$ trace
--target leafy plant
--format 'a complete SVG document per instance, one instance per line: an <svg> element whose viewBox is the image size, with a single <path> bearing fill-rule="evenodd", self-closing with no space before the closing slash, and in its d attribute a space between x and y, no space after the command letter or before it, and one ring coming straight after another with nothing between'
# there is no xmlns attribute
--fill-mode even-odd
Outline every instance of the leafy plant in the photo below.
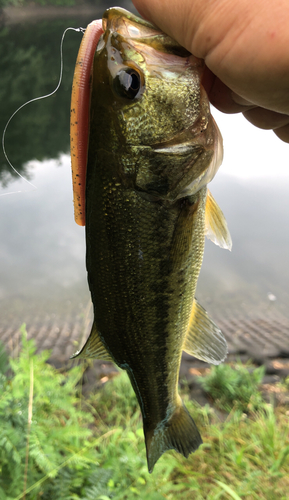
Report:
<svg viewBox="0 0 289 500"><path fill-rule="evenodd" d="M8 358L4 345L3 346L1 342L0 345L0 374L5 375L9 367L9 362Z"/></svg>
<svg viewBox="0 0 289 500"><path fill-rule="evenodd" d="M85 401L79 393L80 382L83 372L82 366L77 366L65 373L61 373L48 364L49 351L35 354L35 344L33 340L27 341L26 328L22 326L22 347L18 359L9 359L12 376L3 375L0 399L0 500L32 500L56 498L60 500L80 499L85 500L118 500L123 499L162 500L164 491L174 490L175 486L168 481L170 474L176 464L176 460L172 455L159 466L160 477L151 479L147 469L141 417L133 390L126 374L122 373L89 400Z"/></svg>
<svg viewBox="0 0 289 500"><path fill-rule="evenodd" d="M201 407L189 400L188 392L182 395L202 434L204 444L186 459L174 451L166 452L156 464L153 474L149 474L147 470L141 415L131 385L125 372L115 377L87 399L83 398L79 392L83 368L78 366L66 373L61 373L46 363L49 356L48 351L36 355L34 341L27 341L24 326L22 348L18 359L10 359L10 375L2 374L0 400L0 500L51 500L175 500L231 499L262 500L287 499L289 486L289 457L288 412L286 407L274 408L264 402L257 411L250 411L250 416L235 410L236 404L224 422L220 421L214 409L208 405Z"/></svg>
<svg viewBox="0 0 289 500"><path fill-rule="evenodd" d="M243 412L259 409L263 406L263 399L260 391L258 390L264 376L265 370L263 366L255 369L237 362L234 368L227 364L223 364L216 366L211 369L210 373L203 377L198 377L198 380L204 389L213 399L216 405L221 409L229 411L234 408Z"/></svg>
<svg viewBox="0 0 289 500"><path fill-rule="evenodd" d="M93 416L81 408L80 400L77 396L76 385L82 375L82 368L78 366L73 368L66 374L61 374L46 362L49 356L48 350L36 356L34 340L27 341L24 326L22 332L22 349L18 359L10 359L10 366L13 371L13 377L2 376L2 388L0 396L0 499L22 498L26 489L30 499L36 499L39 493L44 498L58 498L62 500L70 499L72 493L80 492L83 487L89 486L89 479L94 471L102 474L97 468L97 456L92 444L100 438L92 440L93 432L89 427L93 421ZM59 493L54 497L56 489Z"/></svg>
<svg viewBox="0 0 289 500"><path fill-rule="evenodd" d="M284 386L288 391L289 389L289 377L288 375L284 381Z"/></svg>

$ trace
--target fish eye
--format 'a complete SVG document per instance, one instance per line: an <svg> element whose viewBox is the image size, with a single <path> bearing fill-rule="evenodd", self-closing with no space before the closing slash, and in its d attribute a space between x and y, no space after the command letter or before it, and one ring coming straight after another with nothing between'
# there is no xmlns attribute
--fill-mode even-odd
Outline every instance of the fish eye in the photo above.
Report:
<svg viewBox="0 0 289 500"><path fill-rule="evenodd" d="M121 69L116 75L113 82L114 89L117 94L121 97L133 100L137 96L141 88L141 77L139 73L135 69L131 68L127 68L125 69Z"/></svg>

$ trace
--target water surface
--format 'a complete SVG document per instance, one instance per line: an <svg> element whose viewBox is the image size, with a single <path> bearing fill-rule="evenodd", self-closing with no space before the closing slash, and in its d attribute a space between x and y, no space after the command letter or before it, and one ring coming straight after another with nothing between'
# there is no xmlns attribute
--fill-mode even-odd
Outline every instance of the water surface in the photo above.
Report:
<svg viewBox="0 0 289 500"><path fill-rule="evenodd" d="M84 229L75 224L73 215L72 192L69 152L69 121L70 95L73 71L81 35L70 32L64 44L64 80L59 93L48 100L29 105L14 118L7 131L6 146L10 159L17 169L37 186L35 190L14 174L1 155L0 162L0 179L2 184L0 195L1 216L0 221L0 326L13 325L53 315L67 317L82 313L89 302L89 294L86 281ZM208 241L198 287L198 299L213 315L260 314L269 308L281 312L288 317L289 249L289 177L286 172L264 178L261 168L254 178L239 178L236 165L243 158L241 165L264 166L268 169L279 151L278 165L288 165L288 154L279 140L267 141L267 132L256 131L253 148L258 160L253 158L247 145L254 135L254 128L248 124L238 129L241 117L224 119L217 113L217 119L224 137L225 151L224 170L232 175L218 173L210 188L226 216L233 240L232 253L220 249ZM0 125L2 130L11 113L26 100L52 91L58 80L59 70L59 42L65 26L85 25L92 20L71 19L42 22L32 26L12 26L1 31L0 57L1 75L0 89L1 111ZM22 193L6 195L16 190ZM95 18L102 14L96 11ZM232 122L237 127L232 131Z"/></svg>

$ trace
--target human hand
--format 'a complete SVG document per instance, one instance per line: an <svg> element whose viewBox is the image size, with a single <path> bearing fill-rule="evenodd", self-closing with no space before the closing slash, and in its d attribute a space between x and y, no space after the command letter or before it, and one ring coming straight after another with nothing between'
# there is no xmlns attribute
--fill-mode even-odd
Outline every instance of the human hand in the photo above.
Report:
<svg viewBox="0 0 289 500"><path fill-rule="evenodd" d="M140 14L167 33L196 56L205 59L206 67L203 82L211 102L218 109L227 113L242 112L251 123L260 128L273 130L280 139L289 143L289 0L206 0L132 0Z"/></svg>

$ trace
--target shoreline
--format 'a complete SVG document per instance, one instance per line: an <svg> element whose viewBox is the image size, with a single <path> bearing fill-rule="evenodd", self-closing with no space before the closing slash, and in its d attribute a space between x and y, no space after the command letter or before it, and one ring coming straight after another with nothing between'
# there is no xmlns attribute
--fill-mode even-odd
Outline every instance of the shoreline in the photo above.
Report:
<svg viewBox="0 0 289 500"><path fill-rule="evenodd" d="M97 10L96 6L89 4L82 4L69 7L45 6L36 6L14 7L7 7L3 8L1 17L2 25L5 26L9 26L25 22L26 23L33 23L43 19L50 19L72 17L87 17L91 16L93 19Z"/></svg>
<svg viewBox="0 0 289 500"><path fill-rule="evenodd" d="M50 5L42 6L38 5L16 6L7 6L0 9L0 26L9 26L18 24L23 22L32 24L41 20L46 20L58 18L87 18L91 17L91 21L99 16L99 12L103 12L114 4L107 5L107 1L103 0L96 4L89 3L84 1L73 6L56 6ZM122 7L136 12L131 2L127 0L120 0L116 3Z"/></svg>

